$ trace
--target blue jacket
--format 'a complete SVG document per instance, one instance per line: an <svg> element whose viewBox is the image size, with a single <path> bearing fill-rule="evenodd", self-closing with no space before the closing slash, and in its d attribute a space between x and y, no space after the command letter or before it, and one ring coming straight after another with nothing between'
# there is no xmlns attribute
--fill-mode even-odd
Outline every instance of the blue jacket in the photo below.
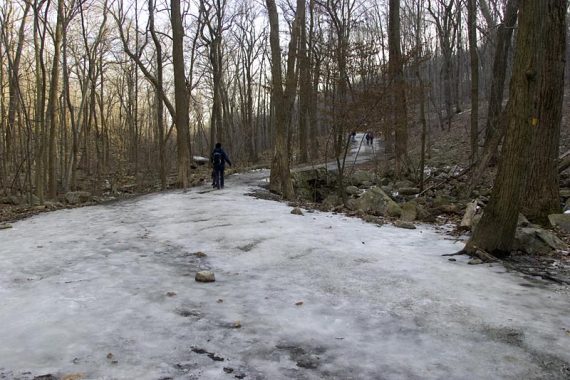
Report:
<svg viewBox="0 0 570 380"><path fill-rule="evenodd" d="M232 165L227 155L222 148L215 148L212 152L210 159L214 167L214 169L219 170L224 170L225 166L225 162L227 162L230 166ZM221 154L222 159L221 164L218 166L215 165L214 160L214 155L217 153Z"/></svg>

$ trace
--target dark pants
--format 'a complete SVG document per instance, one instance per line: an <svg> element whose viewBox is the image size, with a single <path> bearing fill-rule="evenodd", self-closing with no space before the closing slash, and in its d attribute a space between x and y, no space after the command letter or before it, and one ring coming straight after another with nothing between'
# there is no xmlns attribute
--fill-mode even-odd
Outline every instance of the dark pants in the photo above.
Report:
<svg viewBox="0 0 570 380"><path fill-rule="evenodd" d="M213 174L213 187L217 188L219 189L224 188L224 168L220 168L218 169L214 169Z"/></svg>

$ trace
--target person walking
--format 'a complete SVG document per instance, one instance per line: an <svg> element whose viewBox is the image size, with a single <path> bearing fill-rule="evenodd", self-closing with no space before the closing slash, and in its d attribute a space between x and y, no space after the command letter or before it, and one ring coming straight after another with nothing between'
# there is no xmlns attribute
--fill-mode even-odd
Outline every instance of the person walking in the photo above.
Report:
<svg viewBox="0 0 570 380"><path fill-rule="evenodd" d="M231 166L232 166L231 162L222 147L221 143L216 143L215 147L211 155L211 161L213 168L213 182L212 187L220 189L224 188L224 171L226 162Z"/></svg>

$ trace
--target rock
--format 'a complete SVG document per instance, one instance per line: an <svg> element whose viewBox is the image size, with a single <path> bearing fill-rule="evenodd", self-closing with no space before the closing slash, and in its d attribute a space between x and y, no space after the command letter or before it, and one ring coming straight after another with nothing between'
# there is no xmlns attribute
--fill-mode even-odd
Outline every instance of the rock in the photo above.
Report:
<svg viewBox="0 0 570 380"><path fill-rule="evenodd" d="M391 194L393 193L394 189L391 185L386 185L384 186L385 185L381 186L381 189L387 194Z"/></svg>
<svg viewBox="0 0 570 380"><path fill-rule="evenodd" d="M74 374L69 374L65 375L60 379L62 380L79 380L84 379L84 375L80 373L72 373Z"/></svg>
<svg viewBox="0 0 570 380"><path fill-rule="evenodd" d="M415 195L420 193L420 189L419 188L411 187L402 187L404 188L399 188L399 194L402 195L406 196L407 195Z"/></svg>
<svg viewBox="0 0 570 380"><path fill-rule="evenodd" d="M354 186L347 186L345 190L348 195L352 195L353 196L359 195L361 192L361 191L358 187Z"/></svg>
<svg viewBox="0 0 570 380"><path fill-rule="evenodd" d="M389 178L385 177L380 180L380 185L383 186L388 186L390 183L391 182Z"/></svg>
<svg viewBox="0 0 570 380"><path fill-rule="evenodd" d="M530 223L527 218L523 215L519 213L518 218L517 225L521 227L526 227L530 225Z"/></svg>
<svg viewBox="0 0 570 380"><path fill-rule="evenodd" d="M338 206L342 204L342 199L336 194L330 194L330 195L326 197L322 204L325 208L330 209L331 209Z"/></svg>
<svg viewBox="0 0 570 380"><path fill-rule="evenodd" d="M402 213L402 209L401 208L397 203L392 201L393 202L389 202L387 208L387 215L391 217L401 217Z"/></svg>
<svg viewBox="0 0 570 380"><path fill-rule="evenodd" d="M208 257L206 256L208 255L203 252L199 251L192 254L195 256L201 258Z"/></svg>
<svg viewBox="0 0 570 380"><path fill-rule="evenodd" d="M401 207L402 211L401 216L401 220L407 222L412 222L416 220L417 218L417 206L416 202L411 201L404 203Z"/></svg>
<svg viewBox="0 0 570 380"><path fill-rule="evenodd" d="M416 208L417 212L417 215L416 219L420 221L427 222L431 222L435 221L435 217L423 206L421 204L417 204Z"/></svg>
<svg viewBox="0 0 570 380"><path fill-rule="evenodd" d="M459 206L455 204L445 204L440 206L439 205L438 209L440 212L450 214L455 214L459 213Z"/></svg>
<svg viewBox="0 0 570 380"><path fill-rule="evenodd" d="M390 215L391 216L397 216L401 215L401 207L393 200L381 189L375 186L373 186L361 195L357 202L357 210L360 211L382 216Z"/></svg>
<svg viewBox="0 0 570 380"><path fill-rule="evenodd" d="M416 229L416 227L413 223L400 220L398 220L394 222L394 226L405 229Z"/></svg>
<svg viewBox="0 0 570 380"><path fill-rule="evenodd" d="M77 191L73 192L70 192L66 193L64 197L67 203L74 205L87 202L92 199L91 198L91 193L84 191Z"/></svg>
<svg viewBox="0 0 570 380"><path fill-rule="evenodd" d="M478 265L483 264L483 261L481 259L475 258L473 259L472 259L467 263L470 265Z"/></svg>
<svg viewBox="0 0 570 380"><path fill-rule="evenodd" d="M559 193L561 198L568 199L566 198L570 198L570 189L568 188L561 188Z"/></svg>
<svg viewBox="0 0 570 380"><path fill-rule="evenodd" d="M197 273L195 277L195 281L200 282L207 283L211 282L215 282L215 276L213 272L209 271L201 271Z"/></svg>
<svg viewBox="0 0 570 380"><path fill-rule="evenodd" d="M7 223L1 223L0 226L0 230L9 229L13 228L12 227L12 225Z"/></svg>
<svg viewBox="0 0 570 380"><path fill-rule="evenodd" d="M566 232L570 232L570 214L552 214L548 216L549 221L552 227L558 227L562 230Z"/></svg>
<svg viewBox="0 0 570 380"><path fill-rule="evenodd" d="M398 189L400 189L400 193L403 188L414 188L414 183L408 180L404 180L396 182L395 187ZM418 192L419 194L419 191Z"/></svg>
<svg viewBox="0 0 570 380"><path fill-rule="evenodd" d="M561 250L566 248L565 243L559 239L556 235L549 231L540 228L532 227L519 227L516 231L512 249L525 252L529 254L537 254L542 255L550 253L554 250Z"/></svg>
<svg viewBox="0 0 570 380"><path fill-rule="evenodd" d="M473 225L473 220L475 216L477 209L477 201L473 201L468 204L462 220L460 226L464 228L470 229Z"/></svg>
<svg viewBox="0 0 570 380"><path fill-rule="evenodd" d="M51 374L44 374L46 375L42 375L34 377L33 380L57 380L59 379L55 376Z"/></svg>
<svg viewBox="0 0 570 380"><path fill-rule="evenodd" d="M301 209L297 207L295 207L291 212L291 214L298 215L304 215Z"/></svg>
<svg viewBox="0 0 570 380"><path fill-rule="evenodd" d="M356 199L348 199L346 203L346 207L350 210L353 211L357 211L359 208L359 201ZM332 208L331 206L330 208Z"/></svg>
<svg viewBox="0 0 570 380"><path fill-rule="evenodd" d="M23 202L22 198L18 196L14 195L9 195L4 201L4 203L16 206L21 205Z"/></svg>
<svg viewBox="0 0 570 380"><path fill-rule="evenodd" d="M360 170L356 172L350 177L350 181L353 185L358 186L369 184L374 182L373 173L367 171Z"/></svg>

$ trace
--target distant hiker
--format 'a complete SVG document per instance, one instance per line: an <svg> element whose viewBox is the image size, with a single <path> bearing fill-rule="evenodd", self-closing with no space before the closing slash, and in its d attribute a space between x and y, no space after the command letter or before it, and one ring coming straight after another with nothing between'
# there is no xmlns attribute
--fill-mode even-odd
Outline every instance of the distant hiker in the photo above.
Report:
<svg viewBox="0 0 570 380"><path fill-rule="evenodd" d="M374 136L372 132L370 132L368 133L369 137L370 145L373 145Z"/></svg>
<svg viewBox="0 0 570 380"><path fill-rule="evenodd" d="M352 142L356 142L356 133L354 130L351 134L351 138Z"/></svg>
<svg viewBox="0 0 570 380"><path fill-rule="evenodd" d="M227 155L222 148L220 143L216 143L215 148L212 152L211 157L211 161L213 168L213 182L212 186L219 189L224 188L224 177L225 161L231 166L232 165Z"/></svg>
<svg viewBox="0 0 570 380"><path fill-rule="evenodd" d="M370 143L370 134L368 131L365 136L366 141L366 145L369 145Z"/></svg>

